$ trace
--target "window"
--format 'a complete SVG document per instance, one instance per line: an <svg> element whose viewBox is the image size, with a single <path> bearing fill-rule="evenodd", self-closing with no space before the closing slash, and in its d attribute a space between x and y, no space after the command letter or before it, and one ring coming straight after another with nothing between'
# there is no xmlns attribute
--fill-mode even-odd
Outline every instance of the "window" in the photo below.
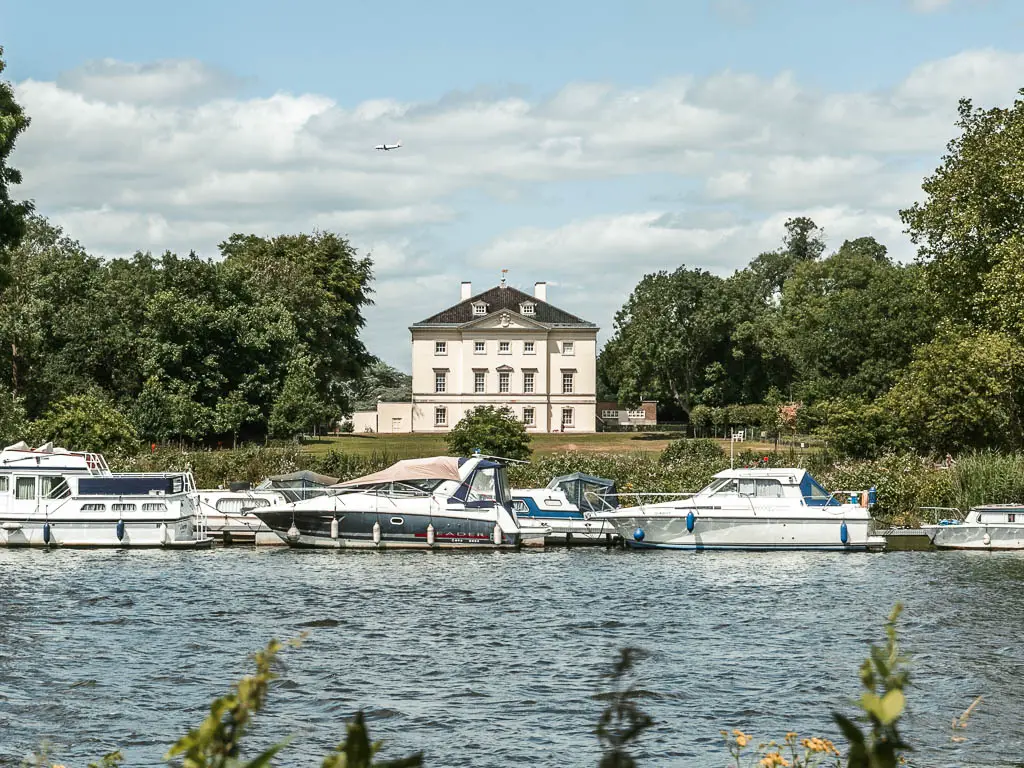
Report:
<svg viewBox="0 0 1024 768"><path fill-rule="evenodd" d="M1008 513L1008 522L1012 523L1017 521L1016 520L1016 514L1014 513Z"/></svg>
<svg viewBox="0 0 1024 768"><path fill-rule="evenodd" d="M36 483L34 477L17 477L15 487L15 498L18 500L34 500L36 497Z"/></svg>
<svg viewBox="0 0 1024 768"><path fill-rule="evenodd" d="M534 372L524 372L523 377L523 392L529 394L534 393L534 379L535 375Z"/></svg>
<svg viewBox="0 0 1024 768"><path fill-rule="evenodd" d="M447 346L446 341L435 341L435 355L447 355Z"/></svg>
<svg viewBox="0 0 1024 768"><path fill-rule="evenodd" d="M532 303L524 303L520 305L520 313L524 315L535 315L535 305Z"/></svg>
<svg viewBox="0 0 1024 768"><path fill-rule="evenodd" d="M163 503L146 502L142 506L142 510L145 512L154 512L167 513L167 505ZM254 499L255 502L262 502L262 505L269 506L269 501L262 499ZM218 502L217 508L220 509L220 502Z"/></svg>
<svg viewBox="0 0 1024 768"><path fill-rule="evenodd" d="M485 371L474 371L474 393L485 393L486 373Z"/></svg>
<svg viewBox="0 0 1024 768"><path fill-rule="evenodd" d="M499 341L499 354L510 354L510 341Z"/></svg>
<svg viewBox="0 0 1024 768"><path fill-rule="evenodd" d="M619 412L618 410L604 409L601 412L601 418L618 418Z"/></svg>
<svg viewBox="0 0 1024 768"><path fill-rule="evenodd" d="M123 513L128 512L133 514L136 510L136 505L133 503L114 503L111 508L114 513Z"/></svg>
<svg viewBox="0 0 1024 768"><path fill-rule="evenodd" d="M507 372L499 372L499 385L498 389L499 393L508 393L510 390L510 374Z"/></svg>
<svg viewBox="0 0 1024 768"><path fill-rule="evenodd" d="M487 305L482 302L478 302L473 304L473 316L482 316L486 314L487 310Z"/></svg>
<svg viewBox="0 0 1024 768"><path fill-rule="evenodd" d="M636 410L628 410L628 417L631 419L646 419L646 412L642 409L638 409Z"/></svg>
<svg viewBox="0 0 1024 768"><path fill-rule="evenodd" d="M573 426L573 408L563 408L561 414L561 424L563 428L569 427Z"/></svg>
<svg viewBox="0 0 1024 768"><path fill-rule="evenodd" d="M0 476L0 493L5 493L9 491L9 478L5 476Z"/></svg>
<svg viewBox="0 0 1024 768"><path fill-rule="evenodd" d="M447 426L447 407L435 407L434 412L434 419L435 427Z"/></svg>
<svg viewBox="0 0 1024 768"><path fill-rule="evenodd" d="M535 354L535 341L524 341L524 354Z"/></svg>
<svg viewBox="0 0 1024 768"><path fill-rule="evenodd" d="M106 505L102 503L86 503L81 506L80 511L83 512L106 512Z"/></svg>
<svg viewBox="0 0 1024 768"><path fill-rule="evenodd" d="M39 494L41 498L63 498L71 495L71 492L64 478L60 476L45 476L39 478Z"/></svg>
<svg viewBox="0 0 1024 768"><path fill-rule="evenodd" d="M484 354L486 350L486 345L484 341L474 341L474 354Z"/></svg>
<svg viewBox="0 0 1024 768"><path fill-rule="evenodd" d="M562 376L562 394L570 394L574 392L574 373L563 371Z"/></svg>
<svg viewBox="0 0 1024 768"><path fill-rule="evenodd" d="M562 345L562 355L574 355L574 342L570 341L565 341Z"/></svg>
<svg viewBox="0 0 1024 768"><path fill-rule="evenodd" d="M535 409L531 407L525 407L523 410L523 421L525 425L530 426L535 426Z"/></svg>
<svg viewBox="0 0 1024 768"><path fill-rule="evenodd" d="M446 393L446 371L435 371L435 393Z"/></svg>

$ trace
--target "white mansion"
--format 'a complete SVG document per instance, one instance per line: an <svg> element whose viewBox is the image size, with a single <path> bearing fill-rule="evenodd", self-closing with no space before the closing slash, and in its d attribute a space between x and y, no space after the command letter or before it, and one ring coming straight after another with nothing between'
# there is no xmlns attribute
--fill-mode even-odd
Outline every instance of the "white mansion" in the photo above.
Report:
<svg viewBox="0 0 1024 768"><path fill-rule="evenodd" d="M353 415L354 432L445 432L455 425L466 412L480 405L508 406L530 431L596 431L596 364L598 327L546 302L546 282L536 282L533 296L502 283L474 296L470 282L463 282L460 302L410 327L412 339L412 403L378 403L376 411L358 412Z"/></svg>

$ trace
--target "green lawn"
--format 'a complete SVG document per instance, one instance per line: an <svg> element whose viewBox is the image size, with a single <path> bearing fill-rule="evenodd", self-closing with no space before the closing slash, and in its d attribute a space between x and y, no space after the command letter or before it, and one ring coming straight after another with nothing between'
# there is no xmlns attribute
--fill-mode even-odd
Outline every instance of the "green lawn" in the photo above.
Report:
<svg viewBox="0 0 1024 768"><path fill-rule="evenodd" d="M312 453L323 453L333 448L342 452L357 455L386 454L397 459L444 455L449 453L443 435L423 434L347 434L307 441L305 448ZM531 443L535 456L568 451L608 452L613 453L659 452L665 448L671 439L679 437L679 433L643 433L534 434ZM771 443L746 442L737 444L737 451L745 449L771 450ZM719 440L723 448L729 451L729 440Z"/></svg>

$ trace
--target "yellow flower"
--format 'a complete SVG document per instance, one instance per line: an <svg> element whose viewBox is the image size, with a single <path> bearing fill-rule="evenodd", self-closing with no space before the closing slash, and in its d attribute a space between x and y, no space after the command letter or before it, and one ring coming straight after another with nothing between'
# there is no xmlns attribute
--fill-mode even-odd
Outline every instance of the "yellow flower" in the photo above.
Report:
<svg viewBox="0 0 1024 768"><path fill-rule="evenodd" d="M732 733L735 738L736 743L738 747L743 748L749 744L751 736L735 728Z"/></svg>
<svg viewBox="0 0 1024 768"><path fill-rule="evenodd" d="M774 768L778 766L782 768L787 768L790 766L790 762L784 758L780 752L771 752L764 755L759 764L762 768Z"/></svg>

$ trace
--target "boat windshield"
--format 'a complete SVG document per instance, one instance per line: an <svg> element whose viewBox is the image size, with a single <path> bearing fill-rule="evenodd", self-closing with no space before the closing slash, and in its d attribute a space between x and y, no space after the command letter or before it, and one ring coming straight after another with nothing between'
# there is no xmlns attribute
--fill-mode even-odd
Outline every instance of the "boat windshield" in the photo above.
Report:
<svg viewBox="0 0 1024 768"><path fill-rule="evenodd" d="M382 495L401 497L424 496L430 495L445 481L441 479L412 479L403 481L393 482L371 483L363 485L349 486L339 490L340 493L353 492L371 493Z"/></svg>
<svg viewBox="0 0 1024 768"><path fill-rule="evenodd" d="M497 502L503 504L510 502L507 483L506 468L502 465L493 465L489 466L481 466L476 469L469 480L466 502L482 501Z"/></svg>

